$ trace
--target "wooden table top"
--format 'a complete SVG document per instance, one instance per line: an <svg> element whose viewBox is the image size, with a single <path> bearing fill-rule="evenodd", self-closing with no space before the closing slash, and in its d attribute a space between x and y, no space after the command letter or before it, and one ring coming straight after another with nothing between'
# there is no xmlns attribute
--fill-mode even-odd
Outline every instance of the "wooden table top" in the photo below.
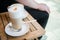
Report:
<svg viewBox="0 0 60 40"><path fill-rule="evenodd" d="M37 37L39 37L43 35L44 35L45 31L38 23L37 21L32 22L28 23L30 28L28 29L30 29L28 33L22 36L18 37L12 37L6 34L5 31L5 26L10 22L10 18L8 12L3 12L5 13L0 13L0 40L21 40L28 39L26 40L32 39L36 38L34 39L38 40ZM28 21L35 20L28 12L28 17L24 19L24 21Z"/></svg>

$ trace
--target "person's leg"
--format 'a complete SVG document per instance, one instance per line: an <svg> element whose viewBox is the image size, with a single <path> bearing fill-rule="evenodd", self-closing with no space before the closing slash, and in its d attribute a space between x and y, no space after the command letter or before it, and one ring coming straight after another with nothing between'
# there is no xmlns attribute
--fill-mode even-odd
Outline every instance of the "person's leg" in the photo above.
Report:
<svg viewBox="0 0 60 40"><path fill-rule="evenodd" d="M49 15L46 11L42 11L30 8L30 7L25 6L25 9L34 17L41 26L45 29L49 16ZM42 36L37 38L40 40L42 37Z"/></svg>

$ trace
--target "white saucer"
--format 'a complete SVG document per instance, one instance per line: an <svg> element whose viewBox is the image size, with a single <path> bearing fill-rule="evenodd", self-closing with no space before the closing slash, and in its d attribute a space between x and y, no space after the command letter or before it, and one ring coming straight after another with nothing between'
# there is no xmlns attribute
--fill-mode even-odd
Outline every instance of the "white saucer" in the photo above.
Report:
<svg viewBox="0 0 60 40"><path fill-rule="evenodd" d="M6 35L7 34L11 36L15 36L13 37L17 36L21 36L26 34L29 30L29 26L25 24L22 25L22 29L19 31L12 31L10 27L8 26L12 26L12 23L11 23L7 24L7 26L5 28Z"/></svg>

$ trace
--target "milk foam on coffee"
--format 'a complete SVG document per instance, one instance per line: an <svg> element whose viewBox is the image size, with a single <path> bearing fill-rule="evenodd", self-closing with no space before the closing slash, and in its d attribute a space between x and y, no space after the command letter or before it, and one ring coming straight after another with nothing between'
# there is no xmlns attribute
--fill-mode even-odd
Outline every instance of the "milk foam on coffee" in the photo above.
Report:
<svg viewBox="0 0 60 40"><path fill-rule="evenodd" d="M22 19L26 17L28 15L25 13L24 6L21 4L14 4L8 7L8 11L9 11L11 16L10 17L14 18L18 18Z"/></svg>
<svg viewBox="0 0 60 40"><path fill-rule="evenodd" d="M24 6L21 4L14 4L8 7L9 16L10 16L13 27L14 28L18 30L19 29L21 29L22 19L26 18L27 16L26 12L25 14Z"/></svg>

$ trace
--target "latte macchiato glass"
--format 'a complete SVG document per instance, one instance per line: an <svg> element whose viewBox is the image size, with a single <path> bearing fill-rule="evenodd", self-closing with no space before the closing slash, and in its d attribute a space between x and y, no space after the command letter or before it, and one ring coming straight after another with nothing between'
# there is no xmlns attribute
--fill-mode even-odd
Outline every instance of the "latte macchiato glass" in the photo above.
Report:
<svg viewBox="0 0 60 40"><path fill-rule="evenodd" d="M23 23L22 19L26 18L27 16L26 12L25 14L24 6L21 4L14 4L8 7L8 9L9 15L11 19L12 25L13 28L17 30L21 29L22 26L21 26Z"/></svg>

